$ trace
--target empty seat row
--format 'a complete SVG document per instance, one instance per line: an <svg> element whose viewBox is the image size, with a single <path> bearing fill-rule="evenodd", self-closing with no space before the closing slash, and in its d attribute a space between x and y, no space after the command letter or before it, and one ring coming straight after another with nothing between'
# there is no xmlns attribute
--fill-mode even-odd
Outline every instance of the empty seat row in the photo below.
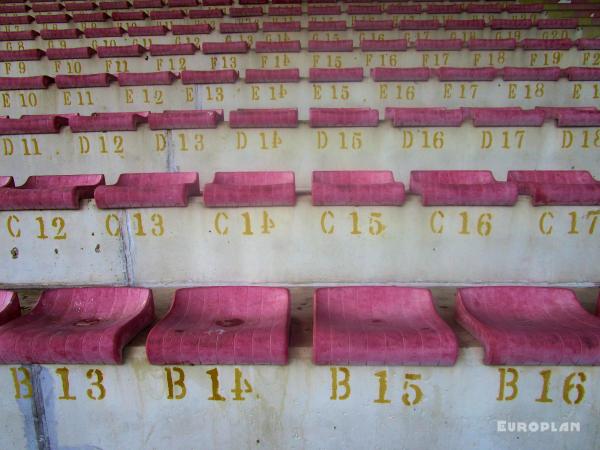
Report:
<svg viewBox="0 0 600 450"><path fill-rule="evenodd" d="M147 52L151 56L190 56L201 50L203 54L242 54L250 52L250 45L244 41L229 41L227 42L203 42L199 48L193 43L167 44L151 44L148 49L138 44L119 46L100 46L95 50L91 47L79 47L13 50L0 50L0 62L39 61L45 57L49 60L87 60L97 54L99 58L111 58L120 57L124 58L141 57ZM460 51L464 49L472 51L508 51L518 49L526 51L547 51L554 50L567 51L571 49L582 51L600 49L600 39L524 39L520 41L513 39L470 39L466 42L461 39L418 39L410 43L405 39L391 39L386 40L361 40L359 49L364 52L382 52L386 51L399 52L414 50L418 52L433 51ZM353 40L314 40L310 39L306 50L310 53L346 53L355 51ZM256 53L299 53L303 51L300 40L283 42L257 41L254 46Z"/></svg>
<svg viewBox="0 0 600 450"><path fill-rule="evenodd" d="M188 70L177 73L169 71L148 72L123 72L114 74L104 73L81 75L69 75L18 77L0 77L0 91L48 89L54 83L58 89L109 88L114 81L122 87L141 86L170 86L180 79L183 85L219 84L236 83L239 79L239 71L232 69L219 71L198 71ZM554 67L535 68L527 67L480 68L458 67L427 68L423 67L409 68L397 68L375 67L370 70L370 79L376 82L425 82L431 79L442 81L492 81L499 78L505 81L557 81L564 77L569 81L600 81L600 68L584 67L570 67L566 68ZM261 83L299 83L302 79L299 68L288 68L284 69L245 69L243 81L250 84ZM362 67L343 69L329 69L309 68L308 79L309 83L338 82L362 82L364 78L364 71Z"/></svg>
<svg viewBox="0 0 600 450"><path fill-rule="evenodd" d="M313 359L316 364L337 365L409 365L452 366L458 358L458 340L450 327L437 313L430 290L425 289L388 286L318 288L313 296ZM154 304L151 291L143 288L112 287L108 288L69 288L45 290L29 314L21 316L16 294L0 290L0 364L58 363L89 364L119 364L123 362L123 348L139 333L155 321ZM151 328L146 340L146 352L150 364L287 364L290 328L290 294L286 288L234 286L178 289L167 315ZM567 289L511 286L458 289L456 297L456 321L483 343L485 365L600 365L600 319L583 309L573 292Z"/></svg>
<svg viewBox="0 0 600 450"><path fill-rule="evenodd" d="M303 14L323 16L344 14L355 15L372 15L387 14L392 15L411 14L456 14L461 13L492 14L504 12L511 13L541 13L547 10L557 9L556 5L540 3L525 4L511 3L488 3L474 2L461 4L433 3L422 4L418 3L402 4L390 2L386 5L350 5L346 7L336 5L334 1L324 1L330 5L308 5L304 8L301 1L294 2L288 1L279 4L274 3L266 9L268 15L278 15L293 16ZM134 0L130 2L121 0L79 1L37 1L27 2L7 1L1 2L0 13L19 13L31 10L35 12L46 12L59 11L64 9L68 11L81 11L98 9L108 11L127 9L134 9L149 10L161 8L193 8L201 5L206 7L197 10L201 11L218 6L230 7L235 3L229 0L209 0L205 2L193 0L174 0L166 2L159 0ZM246 8L219 8L218 10L226 13L233 9L232 16L264 13L264 8L255 5L270 3L253 0L239 5L252 4L252 9ZM595 3L564 4L560 9L591 10L599 9Z"/></svg>
<svg viewBox="0 0 600 450"><path fill-rule="evenodd" d="M219 33L225 34L236 33L278 32L292 32L345 31L349 29L356 31L431 30L482 30L488 28L492 30L528 30L534 28L541 30L573 30L581 26L578 18L570 19L539 19L535 21L528 19L517 20L503 19L493 19L487 22L483 19L447 19L443 21L436 19L407 19L396 21L392 19L368 20L355 20L349 26L345 20L309 20L305 25L300 21L280 21L244 22L232 22L220 21L217 28ZM108 27L87 27L82 30L75 28L44 28L37 31L31 28L18 31L4 31L1 40L21 40L34 38L38 36L45 40L58 39L75 39L83 35L88 38L111 37L119 37L126 33L132 36L154 36L163 35L170 31L174 34L210 34L215 28L209 23L172 24L171 30L161 23L155 24L148 20L149 25L128 25L127 30L120 26ZM120 22L117 13L113 13L113 22ZM8 22L7 16L0 16L0 22ZM581 24L587 24L585 20L581 20Z"/></svg>
<svg viewBox="0 0 600 450"><path fill-rule="evenodd" d="M180 110L159 112L96 113L89 116L74 114L61 114L25 115L19 118L0 117L0 135L45 134L59 134L62 128L68 126L72 133L118 131L136 131L141 124L148 123L150 130L193 129L215 129L224 118L222 110ZM411 108L389 107L385 109L385 118L395 127L419 127L424 126L459 127L470 120L474 127L498 127L503 126L540 127L547 121L553 121L559 127L591 127L600 126L600 111L593 107L538 107L534 109L523 109L516 107L494 108L480 108L466 107L453 109L441 108ZM376 127L381 123L378 110L370 108L310 108L308 125L313 128L342 127ZM296 128L300 125L297 108L240 109L230 111L228 126L232 128Z"/></svg>
<svg viewBox="0 0 600 450"><path fill-rule="evenodd" d="M103 175L64 175L32 176L21 186L15 187L12 177L0 177L0 210L28 210L79 209L81 199L94 198L98 208L186 207L191 196L200 196L201 191L197 172L178 172L174 173L141 173L121 174L115 185L105 185ZM497 181L490 171L419 171L411 171L409 193L421 196L423 206L510 206L516 203L519 195L531 196L533 205L600 205L600 183L586 171L509 171L506 182ZM312 177L312 204L318 206L334 205L341 206L361 205L400 206L405 202L405 185L395 180L392 171L314 171ZM274 206L295 206L296 200L294 172L216 172L213 182L205 184L203 191L204 204L208 207Z"/></svg>

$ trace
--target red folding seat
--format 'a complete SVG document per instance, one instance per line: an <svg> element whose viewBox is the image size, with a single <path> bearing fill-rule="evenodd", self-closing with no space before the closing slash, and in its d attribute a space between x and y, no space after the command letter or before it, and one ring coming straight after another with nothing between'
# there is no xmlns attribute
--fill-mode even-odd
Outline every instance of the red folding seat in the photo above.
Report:
<svg viewBox="0 0 600 450"><path fill-rule="evenodd" d="M133 0L133 8L140 9L149 9L162 8L164 5L162 1L163 0Z"/></svg>
<svg viewBox="0 0 600 450"><path fill-rule="evenodd" d="M122 72L117 75L117 77L120 86L142 86L165 85L171 85L179 77L171 71L160 71L158 72L143 72L139 73L127 72Z"/></svg>
<svg viewBox="0 0 600 450"><path fill-rule="evenodd" d="M221 18L225 16L222 10L214 8L208 9L201 9L189 10L189 19L202 19Z"/></svg>
<svg viewBox="0 0 600 450"><path fill-rule="evenodd" d="M345 81L363 81L363 67L351 67L339 69L324 69L312 67L308 71L308 78L311 83L336 82Z"/></svg>
<svg viewBox="0 0 600 450"><path fill-rule="evenodd" d="M32 3L31 6L31 10L36 13L41 12L57 12L62 10L64 6L60 3L55 3L45 2L43 3Z"/></svg>
<svg viewBox="0 0 600 450"><path fill-rule="evenodd" d="M166 26L160 25L155 25L153 26L136 26L128 27L127 33L130 37L153 36L163 36L167 34L169 30Z"/></svg>
<svg viewBox="0 0 600 450"><path fill-rule="evenodd" d="M422 39L418 38L415 42L415 49L418 51L458 51L462 50L463 46L463 41L460 39Z"/></svg>
<svg viewBox="0 0 600 450"><path fill-rule="evenodd" d="M389 19L384 19L382 20L356 20L353 26L354 30L359 31L379 31L394 30L394 24L393 20Z"/></svg>
<svg viewBox="0 0 600 450"><path fill-rule="evenodd" d="M580 38L575 41L577 46L578 50L600 50L600 38Z"/></svg>
<svg viewBox="0 0 600 450"><path fill-rule="evenodd" d="M182 55L193 55L198 49L195 44L189 43L183 43L179 44L151 44L149 48L150 55L153 56Z"/></svg>
<svg viewBox="0 0 600 450"><path fill-rule="evenodd" d="M421 196L422 204L426 206L512 206L517 202L518 196L517 186L511 182L500 182L496 181L491 171L479 171L457 170L452 171L440 170L422 171L411 171L410 180L410 192Z"/></svg>
<svg viewBox="0 0 600 450"><path fill-rule="evenodd" d="M30 9L28 5L24 4L11 4L7 5L0 5L0 14L21 13L25 13Z"/></svg>
<svg viewBox="0 0 600 450"><path fill-rule="evenodd" d="M94 197L97 207L101 209L132 208L161 207L187 207L190 196L200 196L198 173L194 172L179 172L165 173L133 173L121 174L114 185L99 186L94 193Z"/></svg>
<svg viewBox="0 0 600 450"><path fill-rule="evenodd" d="M80 11L92 11L96 8L96 4L92 1L76 1L74 2L65 2L65 9L68 11L73 11L71 12Z"/></svg>
<svg viewBox="0 0 600 450"><path fill-rule="evenodd" d="M392 39L384 40L374 39L372 40L361 40L360 47L363 52L376 52L391 51L395 52L400 51L407 51L407 43L406 39Z"/></svg>
<svg viewBox="0 0 600 450"><path fill-rule="evenodd" d="M163 10L159 11L155 10L151 10L149 14L150 20L154 21L163 20L174 20L185 19L186 15L183 10Z"/></svg>
<svg viewBox="0 0 600 450"><path fill-rule="evenodd" d="M101 38L112 37L121 37L126 31L121 27L89 27L84 29L84 35L89 39Z"/></svg>
<svg viewBox="0 0 600 450"><path fill-rule="evenodd" d="M345 20L329 21L316 21L310 20L308 23L308 32L329 31L344 31L348 28Z"/></svg>
<svg viewBox="0 0 600 450"><path fill-rule="evenodd" d="M140 57L147 51L144 47L138 44L132 44L134 45L114 46L97 46L97 53L99 58L129 57Z"/></svg>
<svg viewBox="0 0 600 450"><path fill-rule="evenodd" d="M39 60L46 54L43 50L37 49L28 49L24 50L6 50L0 51L0 62L25 61L32 61Z"/></svg>
<svg viewBox="0 0 600 450"><path fill-rule="evenodd" d="M58 115L32 115L28 116L23 116L17 119L11 118L4 118L0 117L0 135L36 134L54 134L59 133L61 128L66 125L67 125L68 121L64 116Z"/></svg>
<svg viewBox="0 0 600 450"><path fill-rule="evenodd" d="M532 127L537 127L542 126L545 119L545 112L536 109L530 110L525 110L515 107L506 107L502 108L463 108L466 117L470 117L475 127L496 127L509 126Z"/></svg>
<svg viewBox="0 0 600 450"><path fill-rule="evenodd" d="M263 8L260 6L250 6L246 7L233 7L229 8L229 16L233 18L246 17L259 17L263 15Z"/></svg>
<svg viewBox="0 0 600 450"><path fill-rule="evenodd" d="M563 70L569 81L600 81L600 68L588 67L570 67Z"/></svg>
<svg viewBox="0 0 600 450"><path fill-rule="evenodd" d="M563 171L557 170L521 170L521 171L508 171L508 181L515 183L520 194L530 196L534 206L551 205L600 205L600 182L594 179L588 171L568 170Z"/></svg>
<svg viewBox="0 0 600 450"><path fill-rule="evenodd" d="M533 24L531 19L492 19L489 23L490 28L494 30L507 30L524 29L528 29L532 28Z"/></svg>
<svg viewBox="0 0 600 450"><path fill-rule="evenodd" d="M214 181L205 185L203 194L205 206L212 207L275 206L294 206L296 201L294 172L215 172Z"/></svg>
<svg viewBox="0 0 600 450"><path fill-rule="evenodd" d="M311 188L312 204L316 206L357 206L361 205L372 206L401 206L405 200L405 191L403 183L395 181L393 173L389 171L363 170L349 170L347 171L313 171Z"/></svg>
<svg viewBox="0 0 600 450"><path fill-rule="evenodd" d="M206 7L207 6L229 6L233 4L233 0L202 0L202 5Z"/></svg>
<svg viewBox="0 0 600 450"><path fill-rule="evenodd" d="M244 41L237 42L202 42L202 53L207 54L241 54L248 53L249 47L248 43Z"/></svg>
<svg viewBox="0 0 600 450"><path fill-rule="evenodd" d="M502 78L506 81L556 81L561 77L563 72L560 67L544 67L540 68L520 67L505 67L500 70L502 74Z"/></svg>
<svg viewBox="0 0 600 450"><path fill-rule="evenodd" d="M167 0L167 6L173 8L181 8L196 7L199 5L198 4L197 0Z"/></svg>
<svg viewBox="0 0 600 450"><path fill-rule="evenodd" d="M76 28L67 28L65 29L44 29L39 32L42 39L47 40L51 40L58 39L62 40L73 39L77 39L83 34L82 31Z"/></svg>
<svg viewBox="0 0 600 450"><path fill-rule="evenodd" d="M416 4L390 4L385 10L387 14L394 15L398 14L396 15L414 14L416 15L421 14L422 10L423 10L422 5Z"/></svg>
<svg viewBox="0 0 600 450"><path fill-rule="evenodd" d="M267 15L272 16L302 16L302 6L283 6L281 7L269 7L267 11Z"/></svg>
<svg viewBox="0 0 600 450"><path fill-rule="evenodd" d="M381 5L377 4L375 5L348 5L347 10L347 15L378 15L382 13Z"/></svg>
<svg viewBox="0 0 600 450"><path fill-rule="evenodd" d="M44 176L30 176L23 185L16 187L0 187L0 210L4 211L25 210L49 210L80 209L80 200L92 198L94 189L104 183L104 175L48 175Z"/></svg>
<svg viewBox="0 0 600 450"><path fill-rule="evenodd" d="M144 21L149 16L143 11L114 11L111 15L113 22L124 21Z"/></svg>
<svg viewBox="0 0 600 450"><path fill-rule="evenodd" d="M539 29L575 29L579 26L579 22L577 18L553 18L549 19L538 19L534 25Z"/></svg>
<svg viewBox="0 0 600 450"><path fill-rule="evenodd" d="M483 30L486 25L485 20L481 19L447 19L444 23L444 28L447 30Z"/></svg>
<svg viewBox="0 0 600 450"><path fill-rule="evenodd" d="M127 9L130 7L130 3L128 1L124 0L112 0L108 1L101 1L97 4L101 10L120 10Z"/></svg>
<svg viewBox="0 0 600 450"><path fill-rule="evenodd" d="M91 287L89 288L66 288L45 290L30 313L9 322L0 327L0 363L7 364L118 364L123 363L123 347L154 320L154 308L151 291L147 289L123 287Z"/></svg>
<svg viewBox="0 0 600 450"><path fill-rule="evenodd" d="M264 32L301 32L301 21L277 22L271 22L265 21L262 25Z"/></svg>
<svg viewBox="0 0 600 450"><path fill-rule="evenodd" d="M147 117L145 114L129 112L108 112L106 113L95 113L89 116L72 115L69 119L69 126L72 133L89 132L124 131L136 131L139 124L147 122Z"/></svg>
<svg viewBox="0 0 600 450"><path fill-rule="evenodd" d="M511 4L505 4L505 11L509 13L540 13L544 12L544 6L542 3L532 4L524 4L515 3Z"/></svg>
<svg viewBox="0 0 600 450"><path fill-rule="evenodd" d="M160 113L149 113L148 118L149 128L153 130L162 129L162 130L183 129L203 129L216 128L223 119L223 114L222 110L172 110L170 111L164 111Z"/></svg>
<svg viewBox="0 0 600 450"><path fill-rule="evenodd" d="M72 21L78 23L82 23L105 22L111 17L104 12L93 12L91 13L74 13L72 17Z"/></svg>
<svg viewBox="0 0 600 450"><path fill-rule="evenodd" d="M312 39L308 41L308 52L353 52L353 40L339 40L335 41L319 40L312 40Z"/></svg>
<svg viewBox="0 0 600 450"><path fill-rule="evenodd" d="M518 44L522 49L527 50L568 50L575 44L569 39L522 39Z"/></svg>
<svg viewBox="0 0 600 450"><path fill-rule="evenodd" d="M146 345L147 356L151 364L261 364L284 365L288 360L288 346L290 323L290 297L288 289L268 287L223 286L180 289L176 291L173 303L168 313L149 333Z"/></svg>
<svg viewBox="0 0 600 450"><path fill-rule="evenodd" d="M20 316L20 305L19 300L16 293L10 291L0 290L0 326L5 324L10 321ZM0 188L2 185L0 180L0 182Z"/></svg>
<svg viewBox="0 0 600 450"><path fill-rule="evenodd" d="M378 110L369 108L309 108L309 125L314 128L323 127L376 127L379 123L379 115Z"/></svg>
<svg viewBox="0 0 600 450"><path fill-rule="evenodd" d="M278 42L280 41L273 42L261 41L257 41L255 44L255 53L299 53L301 50L301 42L298 40L291 40Z"/></svg>
<svg viewBox="0 0 600 450"><path fill-rule="evenodd" d="M190 35L205 34L209 34L213 31L213 27L208 24L202 24L180 25L174 24L171 29L172 35Z"/></svg>
<svg viewBox="0 0 600 450"><path fill-rule="evenodd" d="M79 59L89 59L96 53L94 49L90 47L74 47L72 48L50 48L46 50L46 57L50 60L56 60Z"/></svg>
<svg viewBox="0 0 600 450"><path fill-rule="evenodd" d="M516 39L512 38L502 39L478 39L474 38L467 41L467 48L472 51L481 51L504 50L512 50L516 49L517 45Z"/></svg>
<svg viewBox="0 0 600 450"><path fill-rule="evenodd" d="M458 354L458 343L456 337L450 328L441 318L436 311L430 291L425 289L389 286L357 286L351 287L322 288L315 291L313 306L313 359L315 364L338 365L373 365L382 366L395 365L450 366L455 364Z"/></svg>
<svg viewBox="0 0 600 450"><path fill-rule="evenodd" d="M29 15L12 15L10 16L0 16L0 25L27 25L33 22L34 18Z"/></svg>
<svg viewBox="0 0 600 450"><path fill-rule="evenodd" d="M484 287L458 289L456 303L456 320L482 343L484 350L484 364L493 365L600 365L600 319L584 310L571 290L559 288L512 286L492 286Z"/></svg>
<svg viewBox="0 0 600 450"><path fill-rule="evenodd" d="M0 90L24 90L47 89L54 80L53 78L46 76L31 76L27 77L0 77Z"/></svg>
<svg viewBox="0 0 600 450"><path fill-rule="evenodd" d="M300 76L299 69L292 68L290 69L246 69L245 76L245 83L283 83L300 82Z"/></svg>
<svg viewBox="0 0 600 450"><path fill-rule="evenodd" d="M230 69L223 69L221 70L185 70L180 73L180 76L183 84L222 84L235 83L239 78L239 74L236 70Z"/></svg>
<svg viewBox="0 0 600 450"><path fill-rule="evenodd" d="M219 32L224 34L235 33L255 33L259 31L259 26L257 22L240 23L224 22L219 23Z"/></svg>
<svg viewBox="0 0 600 450"><path fill-rule="evenodd" d="M59 14L39 14L35 16L35 20L38 24L42 24L67 23L71 20L71 16L65 13Z"/></svg>
<svg viewBox="0 0 600 450"><path fill-rule="evenodd" d="M398 29L403 30L434 30L439 29L442 25L440 21L436 19L422 19L412 20L407 19L403 20L398 20Z"/></svg>
<svg viewBox="0 0 600 450"><path fill-rule="evenodd" d="M34 30L20 30L18 31L0 31L0 41L25 41L34 40L41 34Z"/></svg>
<svg viewBox="0 0 600 450"><path fill-rule="evenodd" d="M499 3L490 3L475 2L471 3L467 3L465 6L465 12L472 14L500 14L503 10L503 5Z"/></svg>
<svg viewBox="0 0 600 450"><path fill-rule="evenodd" d="M296 128L298 125L298 110L291 108L267 108L263 109L240 109L231 111L229 115L229 124L231 128Z"/></svg>
<svg viewBox="0 0 600 450"><path fill-rule="evenodd" d="M57 75L54 80L58 89L80 88L103 87L109 87L111 83L116 80L116 77L107 73L97 73L99 74L76 75Z"/></svg>
<svg viewBox="0 0 600 450"><path fill-rule="evenodd" d="M461 126L464 120L464 113L462 109L430 108L407 108L387 107L385 110L385 118L391 120L394 127L457 127ZM423 78L425 73L429 73L429 69L423 68L417 68L423 71ZM407 71L417 71L416 67L415 69L401 69ZM416 75L422 75L418 71Z"/></svg>
<svg viewBox="0 0 600 450"><path fill-rule="evenodd" d="M495 79L498 74L498 70L493 67L474 68L470 67L441 67L437 69L434 69L437 74L438 79L441 81L491 81Z"/></svg>
<svg viewBox="0 0 600 450"><path fill-rule="evenodd" d="M341 15L341 6L337 5L317 6L312 5L308 5L307 10L307 15L312 16L338 15Z"/></svg>
<svg viewBox="0 0 600 450"><path fill-rule="evenodd" d="M463 12L463 8L461 4L431 4L426 7L426 13L431 14L460 14Z"/></svg>
<svg viewBox="0 0 600 450"><path fill-rule="evenodd" d="M403 68L376 67L371 69L370 73L372 80L377 82L388 81L428 81L431 75L431 70L425 67ZM462 120L462 114L461 116L461 122Z"/></svg>

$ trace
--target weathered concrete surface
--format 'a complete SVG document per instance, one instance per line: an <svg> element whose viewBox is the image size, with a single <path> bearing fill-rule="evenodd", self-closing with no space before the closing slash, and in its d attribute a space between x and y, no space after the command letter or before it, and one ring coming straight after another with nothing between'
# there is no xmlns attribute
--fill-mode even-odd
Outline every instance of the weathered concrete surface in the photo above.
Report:
<svg viewBox="0 0 600 450"><path fill-rule="evenodd" d="M187 208L157 208L122 210L98 210L90 200L81 211L0 212L0 284L7 286L31 286L121 284L159 287L241 283L302 285L346 283L477 284L503 283L592 285L600 282L597 268L600 263L600 209L593 207L532 207L529 198L521 197L514 207L422 207L419 197L409 196L403 207L312 207L309 196L301 195L295 207L251 208L205 208L200 198L193 198Z"/></svg>
<svg viewBox="0 0 600 450"><path fill-rule="evenodd" d="M146 111L161 112L171 104L181 105L179 109L222 109L226 112L240 108L298 108L300 120L308 120L310 107L376 107L383 119L386 107L428 107L432 105L451 108L464 107L519 107L531 109L537 106L588 106L600 97L600 82L571 82L565 79L557 81L504 81L500 78L493 81L445 82L433 79L427 82L373 82L367 70L364 81L355 83L312 83L305 79L297 83L271 83L249 84L241 79L235 84L197 85L184 85L179 80L168 86L149 86L119 87L115 81L110 88L58 89L54 85L44 90L16 91L0 91L0 105L10 109L10 114L13 118L28 114L78 113L86 116L96 112L131 111ZM385 55L371 54L372 58L380 63L385 60Z"/></svg>

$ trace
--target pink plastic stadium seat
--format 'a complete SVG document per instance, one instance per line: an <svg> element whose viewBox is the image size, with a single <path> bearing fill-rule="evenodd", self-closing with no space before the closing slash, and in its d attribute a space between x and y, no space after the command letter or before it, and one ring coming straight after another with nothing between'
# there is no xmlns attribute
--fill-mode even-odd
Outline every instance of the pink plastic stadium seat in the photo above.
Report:
<svg viewBox="0 0 600 450"><path fill-rule="evenodd" d="M295 108L264 108L262 109L241 109L230 111L229 118L231 128L296 128L298 125L298 110Z"/></svg>
<svg viewBox="0 0 600 450"><path fill-rule="evenodd" d="M200 196L200 191L198 174L194 172L180 172L178 173L135 173L121 174L116 184L100 186L95 190L94 195L97 207L102 209L119 208L164 207L186 207L190 196Z"/></svg>
<svg viewBox="0 0 600 450"><path fill-rule="evenodd" d="M97 186L104 184L104 175L48 175L46 176L30 176L22 186L16 187L0 187L0 210L45 210L68 209L79 209L81 199L92 198L94 190Z"/></svg>
<svg viewBox="0 0 600 450"><path fill-rule="evenodd" d="M6 291L0 290L0 326L20 316L20 305L18 297L16 293L11 291Z"/></svg>
<svg viewBox="0 0 600 450"><path fill-rule="evenodd" d="M321 206L329 205L336 206L366 205L373 206L401 206L405 200L405 191L403 183L395 181L392 171L314 171L312 175L312 205Z"/></svg>
<svg viewBox="0 0 600 450"><path fill-rule="evenodd" d="M212 183L207 183L204 188L203 196L205 205L210 207L270 206L294 206L296 201L294 172L216 172Z"/></svg>
<svg viewBox="0 0 600 450"><path fill-rule="evenodd" d="M266 287L202 287L177 290L171 308L166 316L150 331L146 345L147 356L151 364L261 364L284 365L288 360L288 343L290 316L290 297L287 289Z"/></svg>
<svg viewBox="0 0 600 450"><path fill-rule="evenodd" d="M428 206L510 206L515 204L518 198L517 186L512 182L497 182L490 171L470 171L466 170L446 171L434 171L411 171L410 182L410 193L421 195L422 205Z"/></svg>
<svg viewBox="0 0 600 450"><path fill-rule="evenodd" d="M313 343L313 359L316 364L341 365L426 365L430 366L453 365L456 361L458 353L458 345L456 337L449 327L436 312L430 291L423 289L385 286L323 288L315 290L313 309L314 320Z"/></svg>
<svg viewBox="0 0 600 450"><path fill-rule="evenodd" d="M312 127L376 127L379 122L379 113L377 109L365 108L309 108L309 125Z"/></svg>
<svg viewBox="0 0 600 450"><path fill-rule="evenodd" d="M223 114L222 110L170 110L159 113L150 113L148 116L148 122L150 129L154 130L159 129L167 130L178 129L205 129L216 128L223 119Z"/></svg>
<svg viewBox="0 0 600 450"><path fill-rule="evenodd" d="M68 121L65 117L58 115L35 115L33 116L23 116L18 119L4 118L0 117L0 135L38 134L54 134L59 133L61 128L66 125L67 125Z"/></svg>
<svg viewBox="0 0 600 450"><path fill-rule="evenodd" d="M546 171L526 170L524 171L509 171L507 180L516 184L519 194L531 196L534 206L547 205L600 205L600 182L594 179L588 171L560 171L550 170Z"/></svg>
<svg viewBox="0 0 600 450"><path fill-rule="evenodd" d="M150 289L118 287L75 288L53 289L44 291L36 305L29 314L16 319L0 327L0 364L29 364L33 363L62 364L120 364L123 360L122 352L125 345L136 335L154 321L154 306Z"/></svg>
<svg viewBox="0 0 600 450"><path fill-rule="evenodd" d="M464 111L460 109L432 108L406 108L386 107L385 114L386 119L391 120L393 126L398 127L417 127L426 126L449 127L458 127L462 125L464 118Z"/></svg>
<svg viewBox="0 0 600 450"><path fill-rule="evenodd" d="M600 318L596 317L584 310L571 290L558 288L530 287L481 287L458 289L457 293L456 312L457 321L481 342L485 350L484 363L493 365L600 365Z"/></svg>

